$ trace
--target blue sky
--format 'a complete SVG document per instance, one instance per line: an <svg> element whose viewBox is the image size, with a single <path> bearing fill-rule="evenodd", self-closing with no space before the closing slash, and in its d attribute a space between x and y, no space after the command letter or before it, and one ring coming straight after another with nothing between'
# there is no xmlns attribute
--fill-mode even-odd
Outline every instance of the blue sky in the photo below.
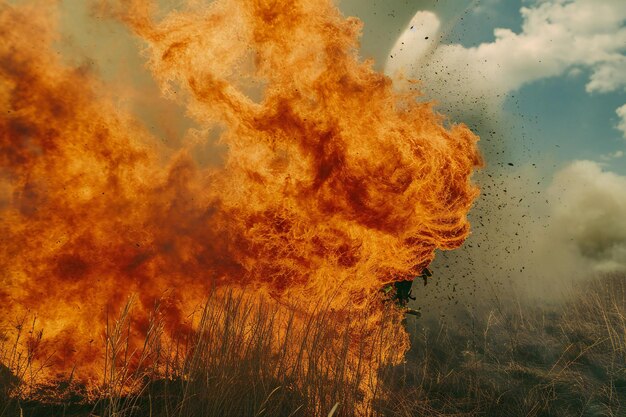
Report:
<svg viewBox="0 0 626 417"><path fill-rule="evenodd" d="M536 138L534 142L537 152L551 152L562 162L574 159L589 159L602 161L612 170L626 175L626 158L612 158L607 161L606 155L626 150L626 141L615 127L619 121L615 110L626 101L626 96L622 91L606 94L589 94L585 92L586 75L574 77L558 77L538 81L521 89L515 98L507 100L505 109L522 117L531 137Z"/></svg>

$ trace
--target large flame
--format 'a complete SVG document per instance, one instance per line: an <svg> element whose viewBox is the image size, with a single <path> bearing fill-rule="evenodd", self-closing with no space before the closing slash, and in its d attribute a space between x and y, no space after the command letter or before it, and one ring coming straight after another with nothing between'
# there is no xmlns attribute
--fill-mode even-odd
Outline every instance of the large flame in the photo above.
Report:
<svg viewBox="0 0 626 417"><path fill-rule="evenodd" d="M212 286L248 288L283 302L314 303L328 299L334 309L366 309L383 284L418 272L432 261L436 249L449 250L460 246L470 232L466 215L478 191L469 178L481 161L476 147L477 137L461 124L446 129L443 118L412 94L395 92L390 79L372 69L372 63L358 59L359 20L343 17L330 0L217 0L207 5L195 3L158 21L156 6L144 0L125 2L103 1L101 11L126 23L148 46L149 68L165 94L187 108L187 113L206 131L218 128L227 151L221 169L199 167L192 155L201 134L189 135L179 150L168 149L107 94L106 87L87 70L65 66L51 47L56 38L52 11L39 5L13 6L0 1L0 284L0 310L5 323L28 312L35 313L54 350L52 370L56 373L68 372L77 363L79 373L95 376L103 353L100 340L108 311L117 311L131 294L138 294L139 316L136 326L140 332L155 301L166 294L169 301L161 307L168 334L184 326L186 315L200 303Z"/></svg>

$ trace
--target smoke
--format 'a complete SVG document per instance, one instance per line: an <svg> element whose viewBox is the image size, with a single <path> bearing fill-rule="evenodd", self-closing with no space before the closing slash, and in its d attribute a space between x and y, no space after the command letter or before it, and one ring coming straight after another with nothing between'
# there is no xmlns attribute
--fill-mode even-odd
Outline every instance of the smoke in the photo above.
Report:
<svg viewBox="0 0 626 417"><path fill-rule="evenodd" d="M416 305L435 318L459 313L459 309L494 308L494 303L552 303L566 300L579 289L582 283L603 274L624 271L626 267L624 252L625 247L626 177L607 170L601 163L592 161L576 161L566 164L552 175L539 168L545 162L539 160L537 164L513 169L508 173L481 172L476 179L483 192L469 216L474 229L463 246L456 251L438 254L432 265L434 275L427 287L417 284L414 291L418 297Z"/></svg>
<svg viewBox="0 0 626 417"><path fill-rule="evenodd" d="M592 161L575 161L557 173L548 191L554 202L551 226L548 232L552 241L558 246L563 246L583 263L588 264L590 269L603 272L626 270L626 177L602 169L601 165Z"/></svg>

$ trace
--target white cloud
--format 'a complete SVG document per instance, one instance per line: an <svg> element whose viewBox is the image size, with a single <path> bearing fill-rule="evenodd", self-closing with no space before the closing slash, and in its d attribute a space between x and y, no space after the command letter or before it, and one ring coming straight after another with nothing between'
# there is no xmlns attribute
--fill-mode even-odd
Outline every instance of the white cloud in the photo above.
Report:
<svg viewBox="0 0 626 417"><path fill-rule="evenodd" d="M617 126L617 129L621 131L623 135L623 136L626 140L626 104L616 109L616 113L620 119Z"/></svg>
<svg viewBox="0 0 626 417"><path fill-rule="evenodd" d="M520 10L523 21L521 33L515 33L509 29L501 28L494 30L495 41L469 48L456 44L435 46L431 40L442 35L431 33L433 29L442 27L437 16L431 13L418 12L411 23L395 45L386 64L386 73L392 76L401 73L411 78L422 80L424 88L432 97L452 105L482 104L497 110L507 94L527 84L540 79L562 75L576 68L589 70L591 74L585 89L591 93L601 93L626 89L626 29L623 24L626 19L626 0L543 0ZM429 29L417 36L411 33L410 26ZM429 39L422 35L429 32Z"/></svg>
<svg viewBox="0 0 626 417"><path fill-rule="evenodd" d="M487 15L501 0L481 0L480 2L476 2L474 8L473 7L473 12L477 14Z"/></svg>
<svg viewBox="0 0 626 417"><path fill-rule="evenodd" d="M621 57L621 59L616 59L612 62L608 62L598 67L592 74L589 82L586 86L586 90L591 93L593 92L606 93L618 90L626 85L626 57Z"/></svg>
<svg viewBox="0 0 626 417"><path fill-rule="evenodd" d="M620 150L607 154L601 155L600 158L601 160L606 161L610 161L615 159L619 159L623 157L624 156L624 152Z"/></svg>

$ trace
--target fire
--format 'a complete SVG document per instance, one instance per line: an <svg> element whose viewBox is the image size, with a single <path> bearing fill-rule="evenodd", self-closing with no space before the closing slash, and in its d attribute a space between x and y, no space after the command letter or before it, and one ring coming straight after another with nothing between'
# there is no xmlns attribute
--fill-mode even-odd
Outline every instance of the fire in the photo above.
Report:
<svg viewBox="0 0 626 417"><path fill-rule="evenodd" d="M149 69L165 95L177 101L204 130L219 128L227 150L222 168L200 167L192 157L199 135L184 139L179 150L166 149L132 114L117 105L94 73L63 64L51 47L57 36L51 6L0 4L0 222L0 310L6 323L27 313L35 314L53 353L52 375L68 373L74 365L88 378L97 376L103 353L100 341L108 312L120 310L130 294L138 294L135 328L143 332L156 299L169 299L161 307L166 335L188 326L187 317L214 286L243 288L295 305L330 300L330 308L339 311L371 309L376 317L374 298L383 284L420 271L432 261L436 249L451 250L461 245L470 232L466 214L479 193L469 178L481 163L476 136L464 125L447 126L430 104L416 101L416 94L395 92L390 80L358 57L359 20L343 17L330 0L217 0L205 6L196 2L159 20L157 7L147 0L126 2L103 1L101 11L126 23L147 45Z"/></svg>

